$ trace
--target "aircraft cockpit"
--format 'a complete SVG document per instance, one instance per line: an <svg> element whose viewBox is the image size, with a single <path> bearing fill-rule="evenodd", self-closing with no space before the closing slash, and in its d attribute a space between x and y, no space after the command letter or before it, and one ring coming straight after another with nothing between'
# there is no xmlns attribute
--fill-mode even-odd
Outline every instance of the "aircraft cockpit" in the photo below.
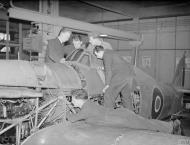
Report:
<svg viewBox="0 0 190 145"><path fill-rule="evenodd" d="M103 64L102 60L98 59L89 51L82 49L77 49L73 51L66 59L67 63L68 61L73 62L75 62L88 67L99 69L103 70Z"/></svg>

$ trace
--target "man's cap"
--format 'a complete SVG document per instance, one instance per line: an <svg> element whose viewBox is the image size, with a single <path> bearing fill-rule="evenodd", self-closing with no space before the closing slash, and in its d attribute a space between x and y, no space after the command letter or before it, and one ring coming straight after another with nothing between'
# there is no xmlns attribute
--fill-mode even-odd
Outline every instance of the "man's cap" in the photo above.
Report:
<svg viewBox="0 0 190 145"><path fill-rule="evenodd" d="M63 31L63 33L66 32L71 32L72 34L72 30L66 27L62 27L59 32L58 35L59 36Z"/></svg>

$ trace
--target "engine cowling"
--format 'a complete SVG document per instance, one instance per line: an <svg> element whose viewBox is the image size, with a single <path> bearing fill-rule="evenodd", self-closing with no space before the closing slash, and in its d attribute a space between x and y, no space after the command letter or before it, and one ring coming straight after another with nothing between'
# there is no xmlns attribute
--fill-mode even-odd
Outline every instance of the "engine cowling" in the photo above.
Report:
<svg viewBox="0 0 190 145"><path fill-rule="evenodd" d="M16 60L1 60L0 63L0 69L1 67L0 76L0 86L6 86L27 87L31 87L52 88L63 88L61 89L77 88L75 89L81 88L81 82L79 77L77 73L73 68L66 64L56 63L50 63L48 64L37 62L20 61Z"/></svg>

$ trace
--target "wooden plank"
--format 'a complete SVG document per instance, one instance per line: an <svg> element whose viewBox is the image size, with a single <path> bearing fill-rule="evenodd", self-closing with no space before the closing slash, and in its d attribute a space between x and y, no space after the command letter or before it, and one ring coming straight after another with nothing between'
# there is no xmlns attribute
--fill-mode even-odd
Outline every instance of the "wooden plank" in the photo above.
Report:
<svg viewBox="0 0 190 145"><path fill-rule="evenodd" d="M31 89L21 88L10 88L6 87L8 88L0 88L0 98L31 98L29 97L34 98L43 97L43 94L42 93Z"/></svg>

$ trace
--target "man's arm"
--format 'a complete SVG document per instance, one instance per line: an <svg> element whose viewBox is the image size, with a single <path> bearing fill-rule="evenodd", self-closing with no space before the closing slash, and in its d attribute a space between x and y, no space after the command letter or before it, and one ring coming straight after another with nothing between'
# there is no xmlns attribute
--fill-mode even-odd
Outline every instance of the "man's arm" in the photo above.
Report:
<svg viewBox="0 0 190 145"><path fill-rule="evenodd" d="M65 45L63 48L63 52L62 56L63 54L63 58L65 58L72 53L75 49L73 45Z"/></svg>
<svg viewBox="0 0 190 145"><path fill-rule="evenodd" d="M57 60L56 59L54 56L55 55L51 53L56 53L52 51L56 51L54 49L55 45L54 47L54 40L49 40L48 43L46 51L46 56L47 60L51 60L53 62L59 61Z"/></svg>
<svg viewBox="0 0 190 145"><path fill-rule="evenodd" d="M108 54L105 54L103 59L105 74L105 82L106 86L109 85L111 80L112 74L111 65L112 67L112 56Z"/></svg>

